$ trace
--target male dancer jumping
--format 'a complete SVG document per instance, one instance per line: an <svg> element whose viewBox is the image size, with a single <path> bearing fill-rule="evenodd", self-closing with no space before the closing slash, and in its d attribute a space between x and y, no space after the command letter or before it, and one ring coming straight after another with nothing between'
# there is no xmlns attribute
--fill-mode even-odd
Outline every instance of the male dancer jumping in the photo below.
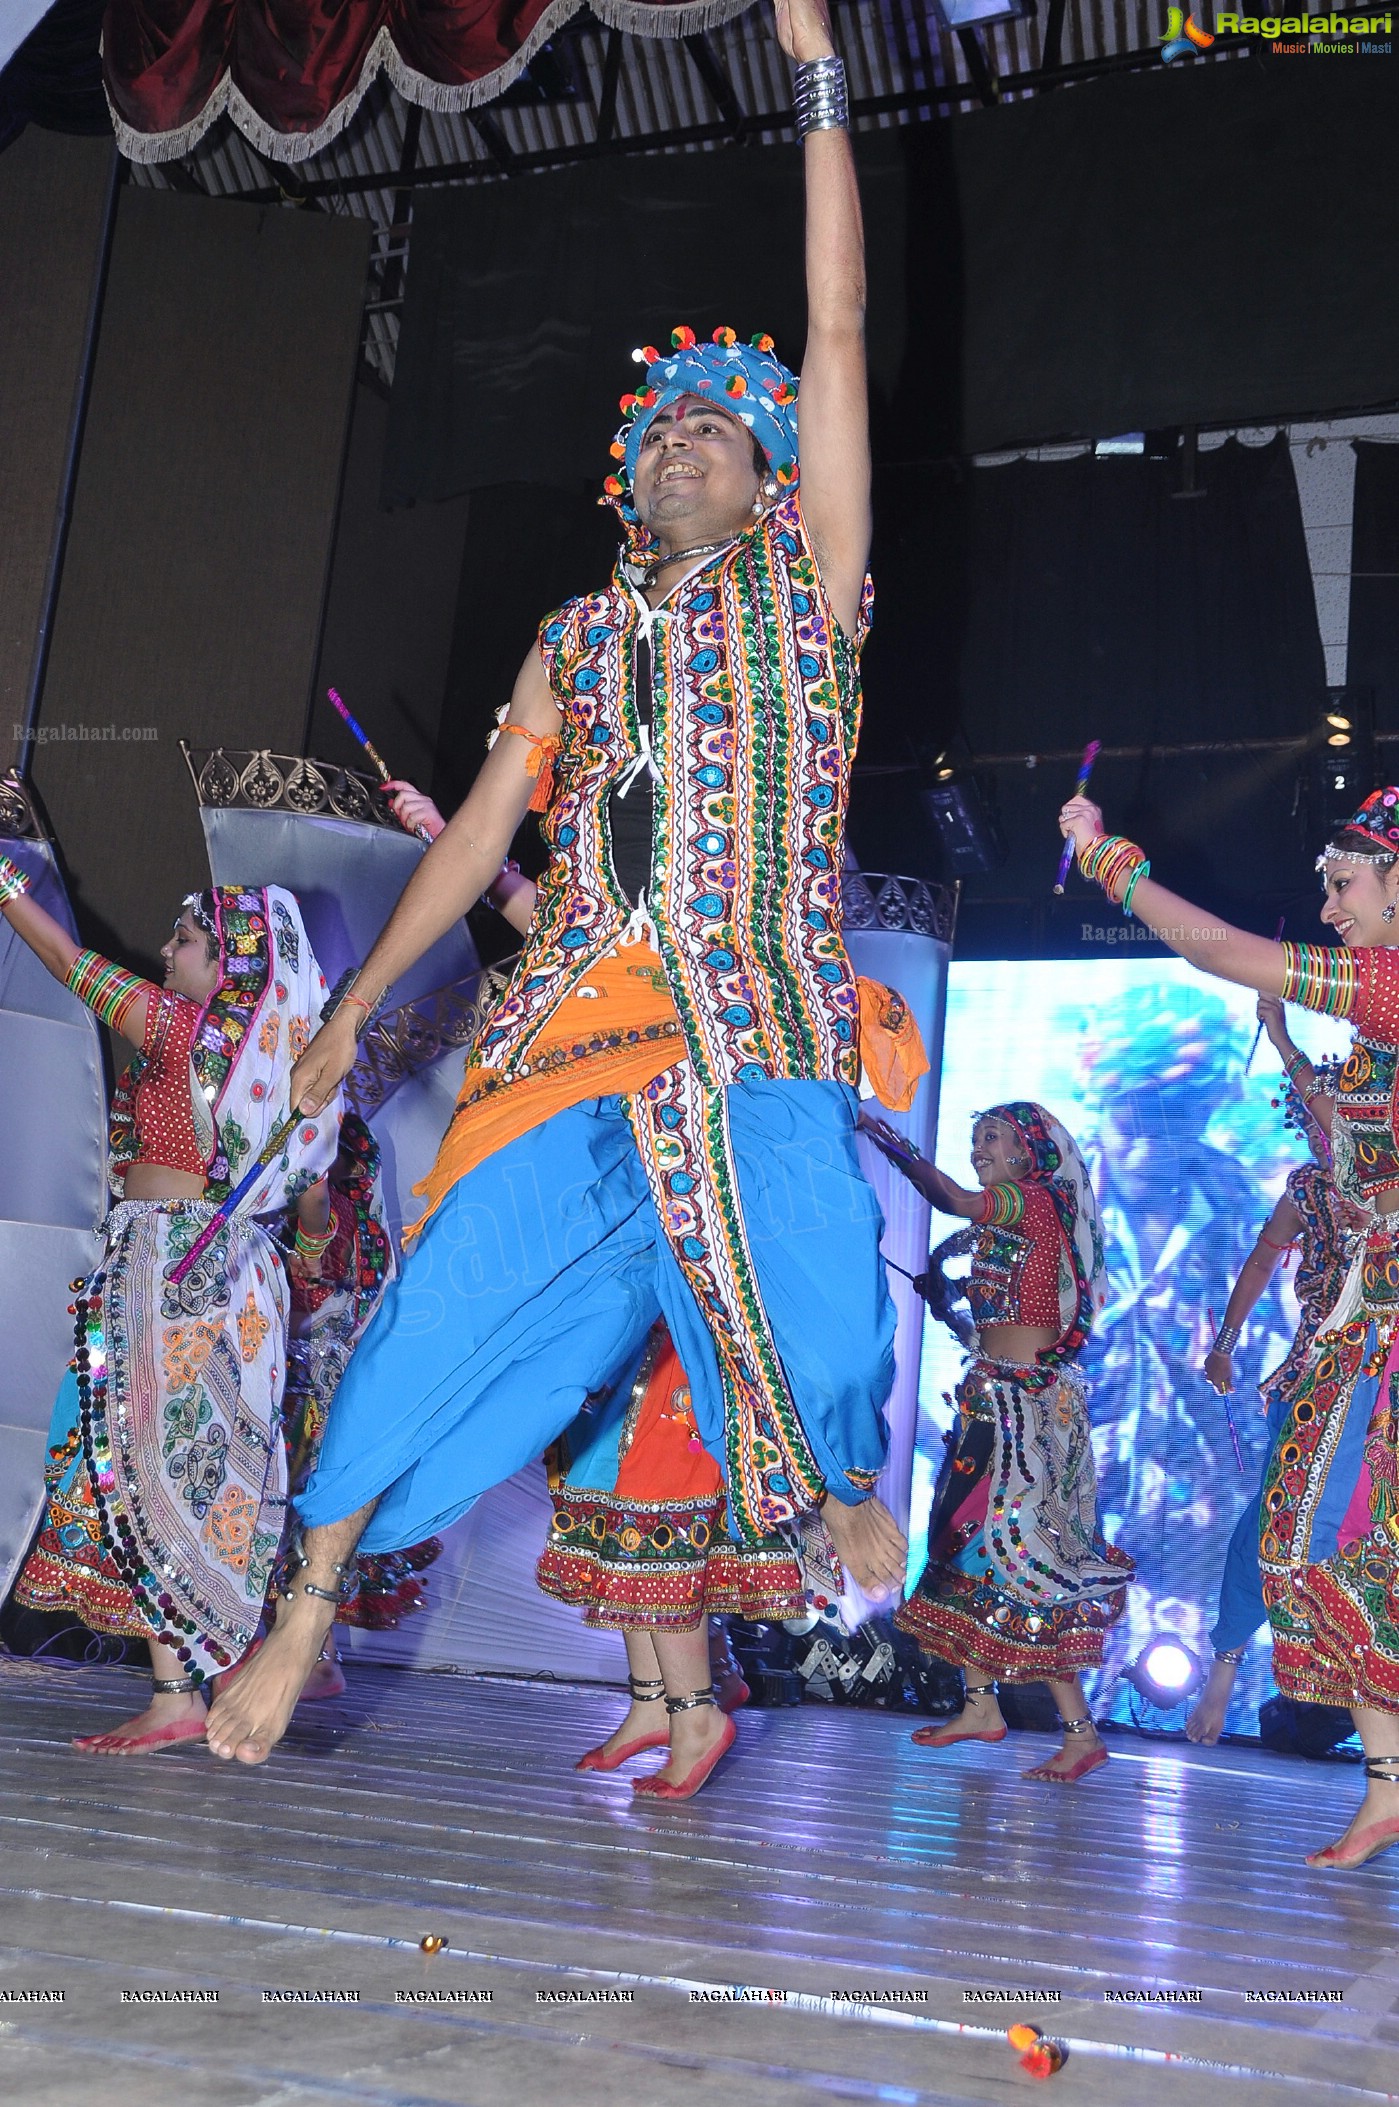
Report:
<svg viewBox="0 0 1399 2107"><path fill-rule="evenodd" d="M897 1588L907 1546L871 1488L884 1456L894 1320L878 1248L881 1220L855 1154L858 1000L840 929L844 806L859 717L858 657L868 619L869 465L863 326L863 242L841 63L834 57L825 0L776 0L777 37L797 68L798 129L804 140L808 330L796 431L797 382L761 336L744 346L726 329L702 346L683 328L667 354L647 349L644 387L626 398L608 491L628 530L612 583L545 621L475 786L417 870L342 1007L305 1053L294 1086L303 1109L321 1106L355 1061L355 1033L398 977L492 884L527 809L540 809L552 856L518 972L471 1050L459 1103L428 1184L419 1244L340 1386L315 1475L297 1505L306 1534L273 1634L212 1710L207 1738L217 1756L260 1763L283 1732L354 1553L422 1539L533 1457L632 1362L660 1313L688 1370L699 1431L725 1467L731 1524L746 1540L823 1523L847 1571L868 1590ZM662 1658L678 1773L704 1762L721 1738L701 1652Z"/></svg>

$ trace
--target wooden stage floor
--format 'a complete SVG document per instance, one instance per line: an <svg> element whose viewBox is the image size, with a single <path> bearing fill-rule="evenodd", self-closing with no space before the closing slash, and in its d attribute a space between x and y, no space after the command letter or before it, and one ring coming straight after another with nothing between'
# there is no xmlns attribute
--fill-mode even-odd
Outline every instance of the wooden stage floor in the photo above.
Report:
<svg viewBox="0 0 1399 2107"><path fill-rule="evenodd" d="M1300 1859L1343 1821L1360 1782L1346 1767L1116 1738L1108 1769L1071 1792L1020 1780L1046 1744L1027 1735L932 1756L910 1745L908 1718L809 1707L741 1717L739 1750L695 1803L641 1811L622 1775L576 1776L569 1764L617 1715L611 1692L356 1667L346 1699L306 1710L267 1770L217 1768L202 1748L112 1763L77 1757L66 1742L141 1703L138 1675L0 1662L0 2099L28 2107L277 2107L345 2100L367 2107L611 2107L620 2097L748 2107L875 2101L946 2107L1043 2095L1062 2103L1354 2103L1399 2097L1399 1852L1352 1877L1311 1873ZM1071 2047L1065 2070L1040 2087L1020 2069L1003 2029L1027 2017ZM1142 1991L1199 1993L1199 2001L1121 2001ZM18 1991L62 1991L63 2002L20 2002ZM451 1942L431 1960L418 1949L425 1934Z"/></svg>

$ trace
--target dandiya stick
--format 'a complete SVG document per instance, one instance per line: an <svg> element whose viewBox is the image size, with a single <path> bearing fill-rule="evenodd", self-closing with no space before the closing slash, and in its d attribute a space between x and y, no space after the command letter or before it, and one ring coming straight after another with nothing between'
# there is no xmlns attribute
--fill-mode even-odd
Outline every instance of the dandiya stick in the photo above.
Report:
<svg viewBox="0 0 1399 2107"><path fill-rule="evenodd" d="M1265 1027L1260 1019L1251 1045L1250 1052L1245 1064L1245 1075L1249 1073ZM1285 915L1278 917L1273 942L1281 942L1285 927Z"/></svg>
<svg viewBox="0 0 1399 2107"><path fill-rule="evenodd" d="M172 1269L168 1277L173 1284L179 1284L224 1227L242 1200L252 1188L261 1174L280 1152L291 1132L304 1115L292 1110L276 1127L253 1164L185 1254Z"/></svg>
<svg viewBox="0 0 1399 2107"><path fill-rule="evenodd" d="M171 1270L169 1277L173 1284L179 1284L220 1232L259 1177L280 1152L292 1131L301 1119L313 1116L293 1107L276 1126L254 1162L183 1257ZM321 1023L328 1023L342 1005L356 977L356 968L346 968L321 1009Z"/></svg>
<svg viewBox="0 0 1399 2107"><path fill-rule="evenodd" d="M1245 1468L1238 1437L1230 1396L1229 1392L1223 1392L1223 1398L1230 1437L1239 1471L1243 1472ZM1217 1337L1219 1329L1213 1308L1207 1305L1207 1310L1212 1336Z"/></svg>
<svg viewBox="0 0 1399 2107"><path fill-rule="evenodd" d="M327 688L327 698L352 735L363 748L379 775L381 782L386 783L393 779L387 765L357 720L350 711L335 688ZM432 838L425 826L420 826L414 830L419 839L430 843Z"/></svg>
<svg viewBox="0 0 1399 2107"><path fill-rule="evenodd" d="M1097 756L1100 750L1100 741L1090 741L1084 750L1074 788L1071 797L1081 796L1086 788ZM1053 889L1055 895L1063 895L1075 852L1075 844L1070 836L1064 844Z"/></svg>

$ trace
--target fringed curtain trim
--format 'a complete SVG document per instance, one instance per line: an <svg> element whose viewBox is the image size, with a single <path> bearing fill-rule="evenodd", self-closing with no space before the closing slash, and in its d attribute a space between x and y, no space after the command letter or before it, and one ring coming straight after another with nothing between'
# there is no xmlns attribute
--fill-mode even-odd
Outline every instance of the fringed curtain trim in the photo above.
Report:
<svg viewBox="0 0 1399 2107"><path fill-rule="evenodd" d="M133 162L157 163L185 156L225 111L260 155L279 162L298 163L319 153L340 136L381 71L405 99L431 111L452 112L476 108L498 97L526 68L534 54L581 6L584 0L343 0L338 9L308 0L109 0L103 38L104 76L118 147ZM754 0L590 0L592 12L608 25L634 35L690 36L744 12Z"/></svg>

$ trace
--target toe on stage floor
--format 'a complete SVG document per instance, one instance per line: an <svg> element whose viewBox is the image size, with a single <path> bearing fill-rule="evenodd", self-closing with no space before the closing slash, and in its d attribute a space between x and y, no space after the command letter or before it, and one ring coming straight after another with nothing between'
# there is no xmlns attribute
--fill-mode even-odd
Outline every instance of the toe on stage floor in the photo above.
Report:
<svg viewBox="0 0 1399 2107"><path fill-rule="evenodd" d="M1051 2096L1060 2103L1266 2106L1393 2099L1399 2032L1399 1851L1346 1878L1307 1871L1302 1854L1342 1827L1359 1786L1348 1767L1114 1736L1111 1761L1084 1791L1051 1793L1018 1774L1049 1745L1027 1736L927 1753L909 1742L910 1717L818 1708L740 1715L738 1747L695 1801L658 1806L631 1792L632 1773L577 1775L572 1760L616 1722L619 1698L602 1690L354 1668L348 1695L303 1713L265 1771L216 1766L200 1746L103 1765L72 1753L69 1738L130 1715L140 1679L126 1671L0 1663L0 2097L31 2107L249 2106L275 2099L398 2107L604 2106L682 2086L686 2107L811 2107L822 2101L898 2101L916 2107L1014 2100L1030 2087L1004 2029L1026 2019L1070 2047Z"/></svg>

